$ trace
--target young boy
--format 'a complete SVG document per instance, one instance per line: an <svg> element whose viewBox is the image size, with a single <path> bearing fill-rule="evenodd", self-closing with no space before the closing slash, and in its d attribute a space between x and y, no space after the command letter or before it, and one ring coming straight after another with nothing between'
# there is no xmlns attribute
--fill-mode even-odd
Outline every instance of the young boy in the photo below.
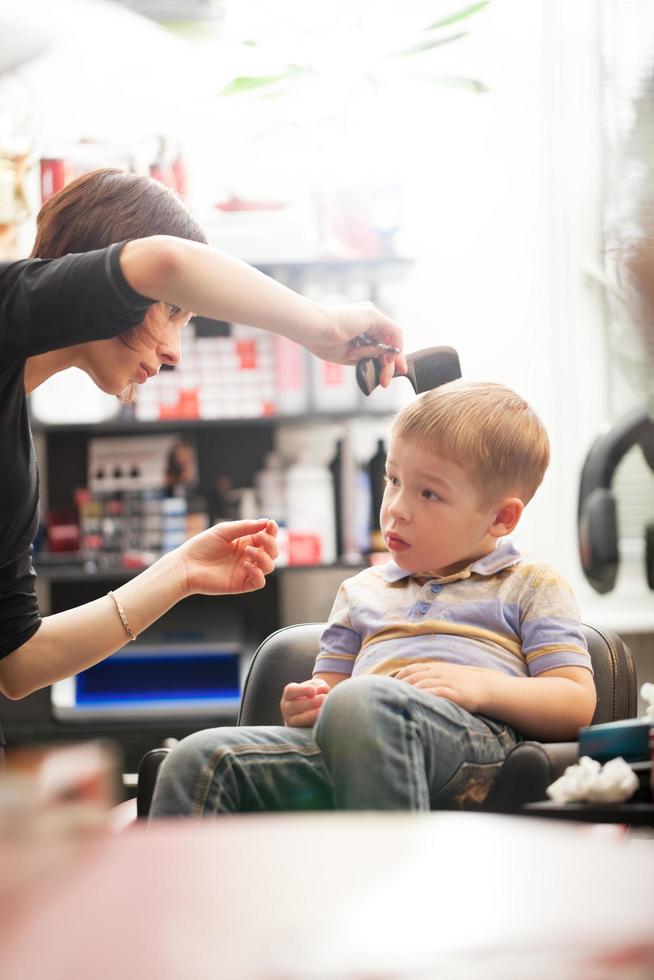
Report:
<svg viewBox="0 0 654 980"><path fill-rule="evenodd" d="M556 741L570 739L592 719L596 698L591 666L571 589L549 565L523 559L511 543L500 540L512 532L542 479L549 460L548 438L540 420L518 395L499 385L456 381L422 395L399 413L392 427L380 524L392 561L369 568L342 583L322 638L312 680L286 686L280 703L285 727L224 728L197 733L177 745L162 767L153 802L152 816L271 810L346 809L428 810L443 807L472 808L483 801L509 750L524 736Z"/></svg>

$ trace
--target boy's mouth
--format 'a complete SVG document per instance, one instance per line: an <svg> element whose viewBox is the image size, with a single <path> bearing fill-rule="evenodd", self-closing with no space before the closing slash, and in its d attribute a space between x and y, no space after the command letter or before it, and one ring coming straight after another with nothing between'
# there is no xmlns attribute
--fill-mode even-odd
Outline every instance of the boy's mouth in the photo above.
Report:
<svg viewBox="0 0 654 980"><path fill-rule="evenodd" d="M385 536L386 543L390 551L404 551L411 547L409 543L393 533L387 532Z"/></svg>

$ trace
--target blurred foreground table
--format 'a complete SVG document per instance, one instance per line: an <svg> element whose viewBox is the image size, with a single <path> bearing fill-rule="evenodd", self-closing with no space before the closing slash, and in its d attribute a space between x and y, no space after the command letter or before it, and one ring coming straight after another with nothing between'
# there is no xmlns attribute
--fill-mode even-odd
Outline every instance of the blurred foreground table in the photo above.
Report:
<svg viewBox="0 0 654 980"><path fill-rule="evenodd" d="M226 817L215 821L159 823L76 844L64 860L0 898L0 976L5 980L252 980L362 980L427 980L551 980L643 980L654 976L654 840L633 840L585 826L485 814L334 814Z"/></svg>

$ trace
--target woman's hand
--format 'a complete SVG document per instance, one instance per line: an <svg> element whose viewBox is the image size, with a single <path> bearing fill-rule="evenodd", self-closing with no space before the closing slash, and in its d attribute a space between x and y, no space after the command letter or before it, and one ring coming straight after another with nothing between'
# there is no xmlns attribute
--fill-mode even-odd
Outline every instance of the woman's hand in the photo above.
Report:
<svg viewBox="0 0 654 980"><path fill-rule="evenodd" d="M280 708L285 725L292 727L313 727L324 702L331 688L325 681L316 678L312 680L298 683L290 683L285 686L280 703Z"/></svg>
<svg viewBox="0 0 654 980"><path fill-rule="evenodd" d="M273 520L260 519L220 523L194 536L177 549L174 555L182 564L186 595L199 594L215 595L248 592L264 588L265 576L273 571L275 559L278 553L276 541L277 525Z"/></svg>
<svg viewBox="0 0 654 980"><path fill-rule="evenodd" d="M398 679L435 695L449 699L472 713L483 713L492 681L497 672L489 669L434 661L429 663L419 662L400 669L394 676Z"/></svg>
<svg viewBox="0 0 654 980"><path fill-rule="evenodd" d="M362 358L371 357L379 357L382 366L380 382L383 387L387 387L395 374L405 373L407 369L404 354L381 353L375 346L358 346L351 344L354 338L364 335L378 342L402 349L403 345L403 333L394 321L384 315L370 301L330 308L326 310L329 320L328 326L321 334L305 344L310 351L320 358L331 362L350 364Z"/></svg>

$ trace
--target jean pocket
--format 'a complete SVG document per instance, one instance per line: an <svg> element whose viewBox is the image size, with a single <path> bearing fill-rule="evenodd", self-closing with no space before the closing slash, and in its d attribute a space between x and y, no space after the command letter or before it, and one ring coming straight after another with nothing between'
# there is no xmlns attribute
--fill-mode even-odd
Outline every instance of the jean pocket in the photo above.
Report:
<svg viewBox="0 0 654 980"><path fill-rule="evenodd" d="M489 792L505 760L499 760L494 762L484 763L464 762L457 771L450 779L431 799L431 809L448 809L465 810L474 809L482 804Z"/></svg>

